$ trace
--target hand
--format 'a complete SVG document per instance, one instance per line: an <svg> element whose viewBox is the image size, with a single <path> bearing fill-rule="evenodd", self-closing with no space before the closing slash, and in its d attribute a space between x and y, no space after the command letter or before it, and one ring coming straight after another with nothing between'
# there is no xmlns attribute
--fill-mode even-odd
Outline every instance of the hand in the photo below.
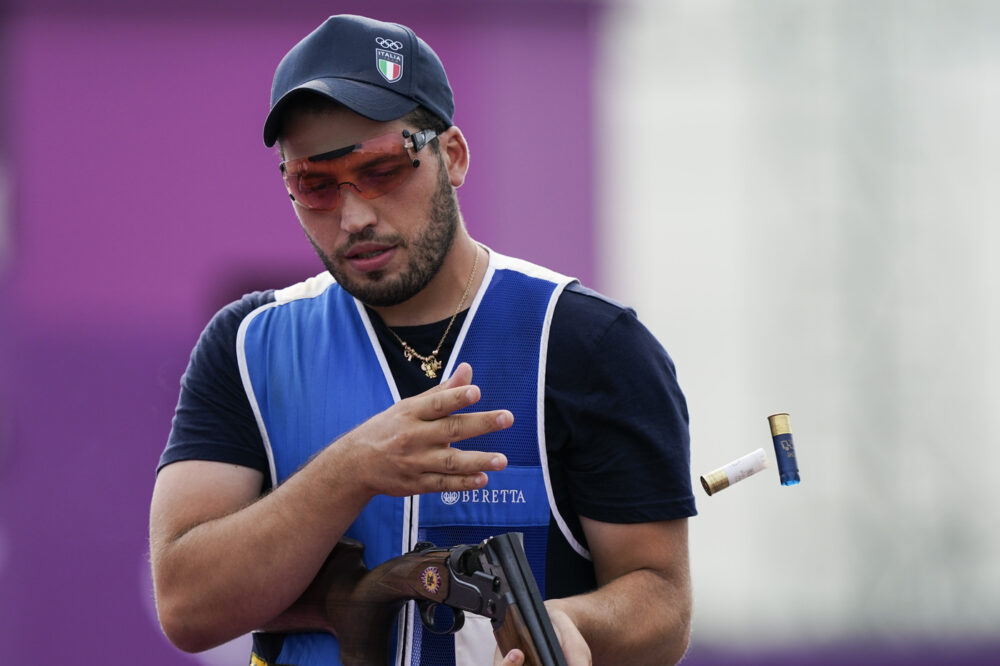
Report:
<svg viewBox="0 0 1000 666"><path fill-rule="evenodd" d="M352 466L366 490L372 495L406 496L420 493L469 490L486 486L487 472L502 470L507 466L507 458L501 453L462 450L451 447L451 443L509 427L513 422L513 414L506 409L464 414L453 413L480 401L480 389L472 384L472 367L462 362L447 381L423 393L401 401L362 424L333 444L352 460Z"/></svg>
<svg viewBox="0 0 1000 666"><path fill-rule="evenodd" d="M592 659L590 648L574 623L567 613L559 608L560 600L553 599L545 602L546 610L563 652L568 666L592 666ZM495 653L494 660L494 666L523 666L526 658L520 649L512 649L503 659L498 647Z"/></svg>

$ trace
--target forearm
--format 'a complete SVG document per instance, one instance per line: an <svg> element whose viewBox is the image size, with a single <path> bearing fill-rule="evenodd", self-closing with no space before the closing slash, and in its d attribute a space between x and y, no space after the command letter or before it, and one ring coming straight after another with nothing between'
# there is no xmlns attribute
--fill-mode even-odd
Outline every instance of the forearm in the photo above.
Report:
<svg viewBox="0 0 1000 666"><path fill-rule="evenodd" d="M265 624L287 608L304 591L338 540L373 496L403 497L431 492L464 491L485 486L488 472L505 469L507 461L501 453L455 449L450 443L510 427L514 418L507 410L455 413L479 401L479 387L471 386L472 368L463 362L448 380L422 394L398 402L333 442L267 496L257 499L261 483L260 472L234 466L196 461L177 462L161 470L154 490L150 519L150 548L158 611L164 630L175 645L189 651L203 650Z"/></svg>
<svg viewBox="0 0 1000 666"><path fill-rule="evenodd" d="M590 648L594 665L609 664L620 664L660 666L677 663L687 650L690 628L691 598L690 581L686 575L671 580L650 569L640 569L620 577L587 594L547 601L547 606L564 611L577 627Z"/></svg>
<svg viewBox="0 0 1000 666"><path fill-rule="evenodd" d="M338 540L363 507L367 498L344 472L350 466L337 459L336 452L325 452L267 495L225 515L211 516L178 534L166 529L151 533L151 552L158 609L164 629L174 643L186 651L201 651L260 627L285 609L301 594ZM158 509L154 497L153 512Z"/></svg>

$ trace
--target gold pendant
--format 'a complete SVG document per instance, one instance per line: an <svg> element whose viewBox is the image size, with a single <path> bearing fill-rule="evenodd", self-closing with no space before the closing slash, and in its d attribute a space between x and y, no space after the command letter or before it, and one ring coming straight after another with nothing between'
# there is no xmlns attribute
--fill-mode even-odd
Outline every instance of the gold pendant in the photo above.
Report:
<svg viewBox="0 0 1000 666"><path fill-rule="evenodd" d="M425 373L427 377L432 379L437 377L437 373L441 368L441 362L433 356L423 361L421 368Z"/></svg>

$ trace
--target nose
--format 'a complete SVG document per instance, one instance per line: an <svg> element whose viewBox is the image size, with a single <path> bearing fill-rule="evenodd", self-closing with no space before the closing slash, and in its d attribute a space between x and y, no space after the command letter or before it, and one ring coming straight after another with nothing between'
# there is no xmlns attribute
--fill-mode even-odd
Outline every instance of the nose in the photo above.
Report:
<svg viewBox="0 0 1000 666"><path fill-rule="evenodd" d="M350 182L340 184L340 204L338 208L341 229L349 233L358 233L366 227L375 225L377 220L374 209L367 202L357 191L355 186Z"/></svg>

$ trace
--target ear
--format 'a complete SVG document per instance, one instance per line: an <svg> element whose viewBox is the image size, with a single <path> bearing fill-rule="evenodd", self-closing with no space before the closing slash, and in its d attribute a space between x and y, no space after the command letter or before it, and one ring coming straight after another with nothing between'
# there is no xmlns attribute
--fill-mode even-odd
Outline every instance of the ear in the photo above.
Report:
<svg viewBox="0 0 1000 666"><path fill-rule="evenodd" d="M445 160L445 165L449 174L451 185L457 188L463 184L469 165L469 149L464 136L458 126L453 126L438 136L440 145L442 159Z"/></svg>

